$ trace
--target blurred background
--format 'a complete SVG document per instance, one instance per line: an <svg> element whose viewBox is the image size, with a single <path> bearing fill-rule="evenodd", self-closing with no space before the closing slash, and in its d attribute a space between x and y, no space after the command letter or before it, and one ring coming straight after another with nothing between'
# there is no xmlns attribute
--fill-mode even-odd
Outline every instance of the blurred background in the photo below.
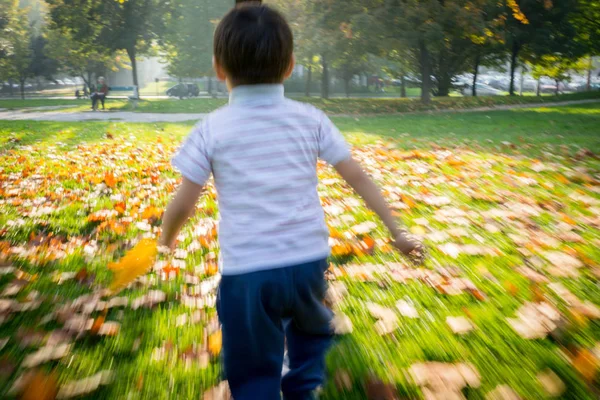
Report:
<svg viewBox="0 0 600 400"><path fill-rule="evenodd" d="M285 12L295 32L297 64L292 78L286 82L287 93L293 96L351 97L418 97L427 102L431 96L501 96L505 95L538 96L600 89L599 62L594 56L599 52L598 2L591 0L527 0L417 1L270 0L266 2ZM234 2L204 0L75 2L59 0L2 0L0 8L0 28L6 32L0 40L0 97L69 97L86 95L100 76L106 77L113 97L131 97L135 86L143 97L171 97L176 98L224 96L225 87L214 79L211 66L213 29L220 18Z"/></svg>

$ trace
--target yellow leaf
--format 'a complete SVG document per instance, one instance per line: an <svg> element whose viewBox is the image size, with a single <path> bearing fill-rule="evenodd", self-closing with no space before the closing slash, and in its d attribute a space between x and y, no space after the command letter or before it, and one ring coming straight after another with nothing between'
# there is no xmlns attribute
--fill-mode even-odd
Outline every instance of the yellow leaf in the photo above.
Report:
<svg viewBox="0 0 600 400"><path fill-rule="evenodd" d="M222 333L220 330L210 335L208 339L208 349L210 353L214 356L216 356L220 353L222 345Z"/></svg>
<svg viewBox="0 0 600 400"><path fill-rule="evenodd" d="M122 289L132 282L138 277L147 272L153 264L158 251L156 241L151 239L143 239L133 248L117 263L110 263L107 267L113 271L113 281L109 288L112 293L115 293Z"/></svg>
<svg viewBox="0 0 600 400"><path fill-rule="evenodd" d="M426 232L425 228L419 225L416 225L410 228L411 233L415 235L422 236L426 234Z"/></svg>

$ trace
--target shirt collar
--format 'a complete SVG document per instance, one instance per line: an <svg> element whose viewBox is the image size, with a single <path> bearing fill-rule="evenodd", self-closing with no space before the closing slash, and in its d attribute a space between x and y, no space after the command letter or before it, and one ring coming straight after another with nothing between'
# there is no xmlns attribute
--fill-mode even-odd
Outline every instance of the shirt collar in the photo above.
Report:
<svg viewBox="0 0 600 400"><path fill-rule="evenodd" d="M251 104L253 105L262 104L270 104L282 101L284 98L284 88L283 84L258 84L256 85L246 85L238 86L232 89L229 96L229 105Z"/></svg>

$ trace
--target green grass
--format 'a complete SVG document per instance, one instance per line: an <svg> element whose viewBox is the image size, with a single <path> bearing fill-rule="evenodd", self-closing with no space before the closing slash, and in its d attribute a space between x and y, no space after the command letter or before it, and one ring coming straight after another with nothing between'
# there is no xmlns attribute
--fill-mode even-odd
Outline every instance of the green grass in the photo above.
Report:
<svg viewBox="0 0 600 400"><path fill-rule="evenodd" d="M548 339L531 341L520 338L506 322L524 302L533 298L530 282L513 270L525 262L508 234L559 234L553 231L563 217L546 209L533 218L494 219L503 229L502 234L485 231L481 212L504 206L468 197L467 189L520 203L561 203L561 212L578 222L575 229L584 239L582 243L560 241L558 249L584 255L594 263L582 268L580 278L557 278L545 267L540 269L550 280L561 282L580 297L600 306L600 292L594 270L600 262L600 230L584 221L594 212L573 197L576 193L598 199L597 185L566 177L583 167L591 177L600 172L600 161L590 157L573 158L582 146L600 153L600 103L575 106L463 114L351 117L334 118L371 174L385 189L396 188L418 200L425 184L431 194L451 197L451 205L471 213L467 237L450 240L456 243L478 243L475 233L486 245L500 249L502 257L460 255L456 260L439 251L435 243L428 241L432 258L442 265L456 265L462 277L469 277L488 298L479 302L469 295L444 296L421 282L403 284L388 280L381 284L342 277L350 292L340 307L354 322L354 334L340 338L327 359L331 375L341 369L348 370L354 387L345 394L331 384L325 388L323 399L366 399L364 380L371 373L394 385L403 397L418 398L421 391L405 378L404 370L417 361L471 362L482 375L481 387L463 392L470 399L481 399L498 384L508 384L526 400L545 397L534 375L548 367L567 384L566 399L593 399L599 383L587 386L561 353L566 349ZM61 323L38 324L56 305L90 292L90 288L72 281L59 286L52 280L56 271L78 271L83 267L96 274L95 285L104 286L111 280L105 264L119 258L131 239L143 234L134 223L140 220L136 203L164 208L174 187L168 179L176 176L169 166L169 158L193 124L137 124L117 122L0 122L0 260L7 244L25 246L32 251L28 257L11 256L13 264L38 277L26 286L18 299L36 289L44 299L40 309L14 315L0 326L0 338L11 337L3 351L3 361L18 365L34 348L20 348L18 337L28 328L44 332L61 327ZM117 375L113 383L83 398L93 399L193 399L218 381L219 359L213 359L208 369L186 368L179 354L191 346L203 347L206 324L215 314L211 308L201 324L175 327L176 317L192 312L178 302L184 284L182 274L173 281L158 281L150 287L164 291L169 301L152 309L110 311L105 318L122 323L118 336L98 338L84 335L63 360L45 365L55 370L60 383L110 369ZM385 337L377 336L363 303L370 300L391 307L400 299L411 298L422 317L413 321L401 317L400 329ZM375 218L363 207L346 203L353 195L337 181L319 185L321 196L343 208L343 216L329 216L328 220L338 232L350 232L350 226ZM600 340L600 324L596 321L573 319L567 307L558 301L569 322L564 347L577 348L592 346ZM127 203L126 214L109 220L125 230L107 229L87 218L94 212L113 208L115 194L123 194ZM399 258L378 245L373 255L336 255L331 259L336 265L394 261ZM418 217L426 217L435 231L452 227L433 218L435 208L419 202L400 217L411 228ZM446 316L469 315L477 329L465 337L455 336L444 323ZM187 273L205 277L195 269L216 246L213 242L187 257ZM32 237L62 242L69 254L54 261L46 256L53 246L36 245ZM216 216L216 204L210 198L203 201L195 221ZM153 350L168 342L174 354L163 361L152 361ZM43 217L25 217L38 203L56 209ZM96 191L110 171L119 181L105 192ZM19 368L0 382L1 396L21 372ZM83 252L83 243L94 239L100 250L91 257ZM133 300L148 289L139 287L125 290L123 295ZM184 248L195 238L191 224L184 229ZM444 148L465 165L453 166L443 155ZM529 177L538 180L538 185L522 186L516 177ZM539 173L532 170L535 158L550 168ZM370 235L377 239L386 237L380 223ZM319 171L325 182L336 176L331 169ZM556 301L550 290L540 284L540 290ZM0 290L12 278L0 276ZM547 250L531 245L535 253ZM132 349L139 339L139 350Z"/></svg>
<svg viewBox="0 0 600 400"><path fill-rule="evenodd" d="M0 99L0 109L7 109L12 110L26 108L36 107L59 106L70 106L74 107L81 106L83 103L88 104L89 102L85 100L63 99Z"/></svg>
<svg viewBox="0 0 600 400"><path fill-rule="evenodd" d="M323 99L316 97L307 98L303 97L294 99L309 103L321 109L329 114L346 114L351 115L400 113L439 110L457 110L482 107L492 107L500 105L542 103L573 100L594 99L600 99L600 92L591 92L589 93L578 93L555 96L545 96L537 97L525 96L521 97L517 96L461 97L434 98L430 105L426 105L414 98L345 98ZM202 113L209 112L227 103L227 99L174 99L142 100L136 104L129 102L113 102L107 103L110 110L125 110L139 112L172 113Z"/></svg>
<svg viewBox="0 0 600 400"><path fill-rule="evenodd" d="M422 104L418 98L345 98L322 99L318 97L298 97L294 99L312 104L330 114L362 115L419 112L441 110L457 110L508 105L543 103L577 100L600 99L600 91L575 93L554 96L512 96L462 97L458 96L434 98L431 104ZM159 113L207 113L227 104L227 99L221 98L217 99L197 98L180 100L176 99L143 99L136 102L120 99L109 99L105 102L108 111L125 111ZM74 106L62 111L88 111L90 106L89 102L80 100L0 100L0 108L16 109L26 107L57 105L70 105Z"/></svg>

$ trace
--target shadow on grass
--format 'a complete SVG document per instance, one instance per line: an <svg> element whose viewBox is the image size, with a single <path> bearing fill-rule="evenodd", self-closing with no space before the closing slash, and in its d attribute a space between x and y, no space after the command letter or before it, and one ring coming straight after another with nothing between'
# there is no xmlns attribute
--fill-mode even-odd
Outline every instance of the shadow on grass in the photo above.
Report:
<svg viewBox="0 0 600 400"><path fill-rule="evenodd" d="M380 138L395 139L398 146L405 148L429 147L434 143L441 146L472 145L488 149L494 149L503 142L511 142L519 150L533 154L543 151L546 145L562 145L583 147L600 153L600 103L571 106L468 113L452 113L356 117L338 117L333 119L354 146ZM132 135L138 140L153 140L158 136L181 140L188 132L193 123L135 123L104 121L66 122L36 121L0 121L0 149L4 150L33 143L50 144L59 142L70 146L103 140L109 134L116 139L128 140Z"/></svg>
<svg viewBox="0 0 600 400"><path fill-rule="evenodd" d="M423 115L402 115L356 118L334 118L335 122L343 132L351 134L363 134L374 139L372 136L396 138L400 147L409 148L422 147L424 142L431 142L442 145L473 141L484 147L493 147L504 141L513 143L518 146L521 142L531 146L556 145L574 145L584 147L596 152L600 152L600 103L562 107L553 107L469 113L447 113Z"/></svg>

